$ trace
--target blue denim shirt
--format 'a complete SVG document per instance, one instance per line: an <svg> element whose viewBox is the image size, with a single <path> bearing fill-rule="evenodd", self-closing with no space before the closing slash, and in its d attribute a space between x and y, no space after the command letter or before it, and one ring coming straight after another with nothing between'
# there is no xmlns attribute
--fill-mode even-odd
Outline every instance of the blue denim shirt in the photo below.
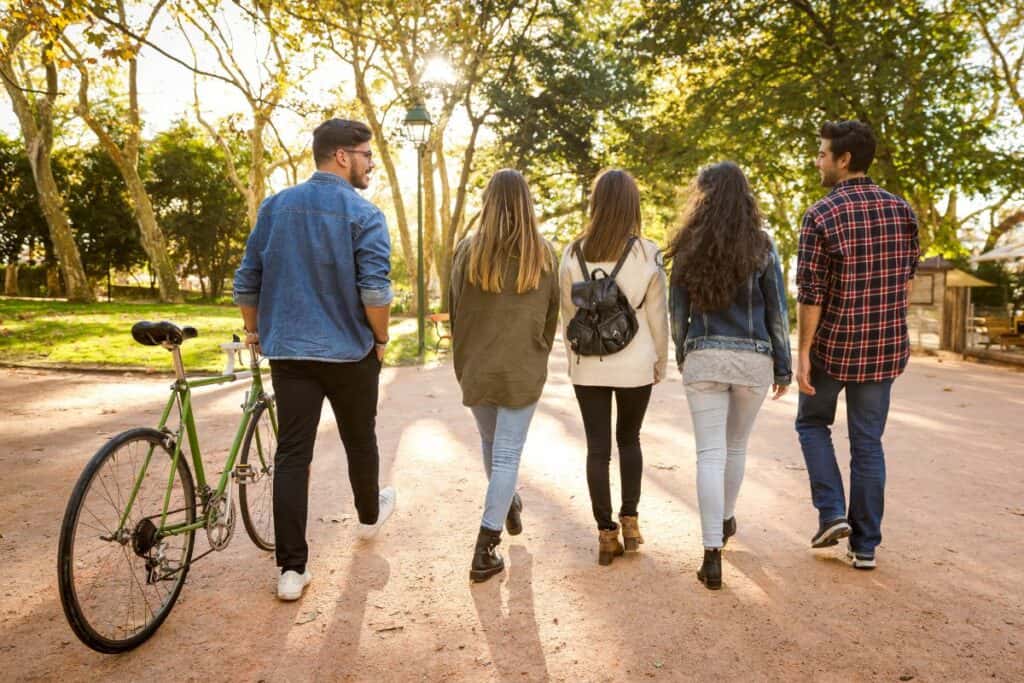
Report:
<svg viewBox="0 0 1024 683"><path fill-rule="evenodd" d="M279 192L262 203L256 225L248 239L243 260L234 277L234 303L257 307L262 352L271 359L299 359L353 363L367 356L375 341L363 308L389 305L393 297L390 281L390 240L383 214L376 206L359 196L351 184L336 174L317 171L305 182Z"/></svg>
<svg viewBox="0 0 1024 683"><path fill-rule="evenodd" d="M694 350L712 348L753 351L773 356L774 383L784 385L792 383L792 373L787 304L780 260L773 244L770 256L763 267L749 277L746 283L739 288L732 303L727 309L708 313L696 309L692 304L686 287L673 278L670 288L669 304L672 334L676 349L677 364L681 367L686 354Z"/></svg>

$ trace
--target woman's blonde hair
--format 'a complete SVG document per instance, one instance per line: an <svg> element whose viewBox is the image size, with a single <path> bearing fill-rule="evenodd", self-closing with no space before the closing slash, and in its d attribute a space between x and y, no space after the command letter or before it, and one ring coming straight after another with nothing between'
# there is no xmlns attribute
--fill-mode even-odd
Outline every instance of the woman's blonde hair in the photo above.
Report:
<svg viewBox="0 0 1024 683"><path fill-rule="evenodd" d="M500 293L503 289L503 272L512 259L519 260L514 291L519 294L539 288L542 274L552 269L550 252L538 231L533 202L526 180L519 171L504 169L494 174L484 191L479 228L471 239L467 273L469 282L487 292Z"/></svg>
<svg viewBox="0 0 1024 683"><path fill-rule="evenodd" d="M583 241L584 259L591 261L617 261L631 236L641 237L640 193L635 180L626 170L610 169L599 174L593 183L589 203L589 221L578 241Z"/></svg>

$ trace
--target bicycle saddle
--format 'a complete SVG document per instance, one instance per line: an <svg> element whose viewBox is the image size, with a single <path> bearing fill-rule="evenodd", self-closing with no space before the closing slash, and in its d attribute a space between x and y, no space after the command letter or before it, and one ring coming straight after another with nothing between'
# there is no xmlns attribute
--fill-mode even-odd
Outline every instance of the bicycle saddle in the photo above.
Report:
<svg viewBox="0 0 1024 683"><path fill-rule="evenodd" d="M198 333L194 327L188 326L180 328L168 321L153 322L141 321L133 325L131 332L133 337L138 343L149 346L160 345L166 341L176 345L182 344L184 340L197 337Z"/></svg>

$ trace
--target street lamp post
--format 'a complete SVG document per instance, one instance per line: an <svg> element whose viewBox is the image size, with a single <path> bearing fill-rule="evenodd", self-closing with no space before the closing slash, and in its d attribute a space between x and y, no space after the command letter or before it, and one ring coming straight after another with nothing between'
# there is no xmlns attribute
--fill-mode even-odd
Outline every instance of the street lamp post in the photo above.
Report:
<svg viewBox="0 0 1024 683"><path fill-rule="evenodd" d="M421 358L425 351L425 318L426 302L424 270L422 174L422 162L432 124L429 113L422 102L408 110L404 123L408 140L416 146L417 152L417 267L418 353Z"/></svg>

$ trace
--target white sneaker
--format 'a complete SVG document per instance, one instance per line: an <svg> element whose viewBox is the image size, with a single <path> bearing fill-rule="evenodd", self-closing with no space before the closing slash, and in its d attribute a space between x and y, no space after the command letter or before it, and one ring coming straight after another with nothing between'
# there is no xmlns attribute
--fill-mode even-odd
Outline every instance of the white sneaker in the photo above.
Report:
<svg viewBox="0 0 1024 683"><path fill-rule="evenodd" d="M391 515L396 507L397 495L394 487L389 486L379 490L379 511L378 520L373 524L359 524L356 533L358 538L366 540L374 538L381 527Z"/></svg>
<svg viewBox="0 0 1024 683"><path fill-rule="evenodd" d="M299 599L302 595L305 588L311 581L311 572L307 569L301 576L297 571L291 570L285 571L280 575L277 590L277 598L284 601L294 601Z"/></svg>

